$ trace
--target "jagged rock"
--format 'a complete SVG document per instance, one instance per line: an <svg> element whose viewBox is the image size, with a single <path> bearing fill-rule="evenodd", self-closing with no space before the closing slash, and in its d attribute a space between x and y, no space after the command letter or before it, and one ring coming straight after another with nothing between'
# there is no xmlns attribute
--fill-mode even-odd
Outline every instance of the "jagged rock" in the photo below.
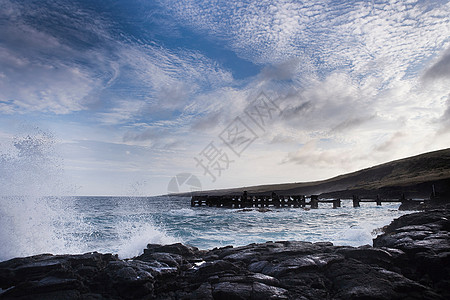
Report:
<svg viewBox="0 0 450 300"><path fill-rule="evenodd" d="M146 254L145 261L155 261L159 262L164 263L168 266L177 268L181 266L183 262L183 258L181 255L170 253L166 253L157 252L153 253ZM140 259L143 260L145 259Z"/></svg>
<svg viewBox="0 0 450 300"><path fill-rule="evenodd" d="M259 299L263 300L268 299L266 300L279 299L288 299L288 291L282 288L267 285L259 282L254 282L252 288L252 292L251 299Z"/></svg>
<svg viewBox="0 0 450 300"><path fill-rule="evenodd" d="M195 273L195 277L199 280L203 280L215 275L221 276L226 275L234 275L238 273L239 269L236 265L230 262L222 260L218 260L218 261L209 262L204 264L197 269Z"/></svg>
<svg viewBox="0 0 450 300"><path fill-rule="evenodd" d="M175 243L177 244L165 245L153 244L149 244L147 245L147 249L144 249L144 254L149 253L159 252L162 253L168 253L177 254L186 257L190 257L198 255L200 252L198 248L185 245L184 245L180 243Z"/></svg>
<svg viewBox="0 0 450 300"><path fill-rule="evenodd" d="M212 293L212 287L210 283L206 282L204 283L202 283L201 286L189 295L188 299L208 300L210 300L214 299Z"/></svg>
<svg viewBox="0 0 450 300"><path fill-rule="evenodd" d="M439 299L439 296L435 294L425 287L397 273L381 268L367 265L355 260L349 259L332 265L327 272L327 277L330 278L335 288L333 298L340 299L431 299Z"/></svg>
<svg viewBox="0 0 450 300"><path fill-rule="evenodd" d="M213 292L212 292L214 300L241 300L250 299L252 292L252 285L239 283L222 282L217 284L213 287Z"/></svg>

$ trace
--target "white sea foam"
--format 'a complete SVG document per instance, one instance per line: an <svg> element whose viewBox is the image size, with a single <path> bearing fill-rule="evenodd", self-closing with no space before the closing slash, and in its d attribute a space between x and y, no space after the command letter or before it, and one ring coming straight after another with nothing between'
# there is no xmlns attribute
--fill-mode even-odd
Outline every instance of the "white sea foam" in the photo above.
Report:
<svg viewBox="0 0 450 300"><path fill-rule="evenodd" d="M370 228L367 226L353 226L346 229L341 232L337 233L333 241L332 242L336 245L361 246L362 245L372 245L372 241L373 237Z"/></svg>
<svg viewBox="0 0 450 300"><path fill-rule="evenodd" d="M370 218L370 216L366 216L366 219L361 218L357 220L357 224L349 226L335 233L331 238L334 244L339 245L359 246L364 245L373 245L373 239L380 233L380 229L384 226L388 224L392 221L392 216L387 215L389 213L393 213L395 215L400 215L405 213L397 210L390 211L379 207L375 207L372 209L376 212L384 212L386 215L380 214L375 218Z"/></svg>
<svg viewBox="0 0 450 300"><path fill-rule="evenodd" d="M176 215L184 216L188 216L191 217L196 215L196 211L192 209L188 208L183 208L179 209L171 209L169 212L169 214Z"/></svg>
<svg viewBox="0 0 450 300"><path fill-rule="evenodd" d="M119 232L118 249L117 253L120 258L131 258L140 255L149 243L156 244L170 244L180 242L180 240L168 235L162 228L159 228L150 223L121 222L117 228Z"/></svg>

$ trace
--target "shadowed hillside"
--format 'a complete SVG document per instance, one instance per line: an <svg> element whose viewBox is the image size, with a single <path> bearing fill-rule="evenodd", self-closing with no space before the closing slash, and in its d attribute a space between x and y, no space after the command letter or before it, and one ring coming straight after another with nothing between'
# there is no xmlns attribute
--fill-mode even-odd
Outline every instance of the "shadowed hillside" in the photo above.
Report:
<svg viewBox="0 0 450 300"><path fill-rule="evenodd" d="M327 180L311 182L266 185L217 190L203 191L195 194L221 195L230 194L239 194L246 190L250 194L267 194L273 191L281 195L306 194L304 195L319 194L323 197L351 197L352 194L358 194L364 196L374 196L378 194L383 197L399 197L403 192L408 197L418 197L422 198L430 196L433 184L438 193L450 195L450 148L394 161L358 171L338 176Z"/></svg>

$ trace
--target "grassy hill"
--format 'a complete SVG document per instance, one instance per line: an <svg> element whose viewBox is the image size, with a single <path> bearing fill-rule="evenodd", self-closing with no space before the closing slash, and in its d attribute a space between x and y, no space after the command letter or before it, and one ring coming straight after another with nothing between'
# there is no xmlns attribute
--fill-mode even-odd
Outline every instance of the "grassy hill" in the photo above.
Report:
<svg viewBox="0 0 450 300"><path fill-rule="evenodd" d="M351 197L352 194L357 194L363 196L374 196L378 194L383 197L399 197L403 192L408 197L429 197L432 190L432 185L434 185L437 192L444 194L450 194L450 148L419 155L386 163L351 173L346 174L325 180L312 182L278 184L244 187L229 189L214 190L198 192L197 194L219 195L234 194L239 194L246 190L250 194L269 194L273 191L281 195L287 195L302 194L307 195L318 194L324 197Z"/></svg>

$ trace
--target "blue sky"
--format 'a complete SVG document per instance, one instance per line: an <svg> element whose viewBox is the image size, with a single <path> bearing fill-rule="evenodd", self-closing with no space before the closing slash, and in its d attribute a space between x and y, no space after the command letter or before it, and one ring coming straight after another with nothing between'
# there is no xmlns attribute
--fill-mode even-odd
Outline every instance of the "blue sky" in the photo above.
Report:
<svg viewBox="0 0 450 300"><path fill-rule="evenodd" d="M22 159L13 142L29 135L48 144L46 155L50 157L43 169L50 164L57 165L59 178L64 178L64 185L74 187L68 192L84 195L153 195L166 193L170 179L183 172L199 177L203 190L247 185L318 180L392 160L450 146L450 1L444 1L238 1L22 1L0 0L0 149L3 156L2 179L15 180L13 163ZM274 105L276 109L266 112L264 126L258 126L247 113L260 103ZM233 128L244 133L234 145L246 149L236 152L224 138Z"/></svg>

